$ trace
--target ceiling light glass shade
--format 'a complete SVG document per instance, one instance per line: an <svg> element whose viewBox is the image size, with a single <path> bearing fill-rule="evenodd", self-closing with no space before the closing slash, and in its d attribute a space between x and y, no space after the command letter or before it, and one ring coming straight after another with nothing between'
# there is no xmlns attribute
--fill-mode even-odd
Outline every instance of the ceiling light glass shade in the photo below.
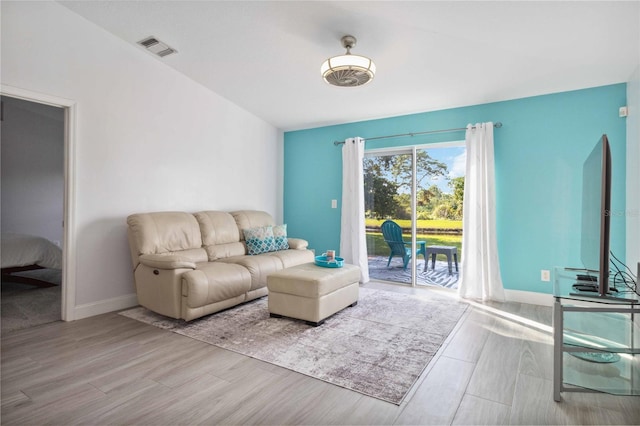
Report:
<svg viewBox="0 0 640 426"><path fill-rule="evenodd" d="M376 65L368 58L363 56L348 54L328 58L321 66L321 73L324 80L328 83L336 86L345 87L352 87L366 84L374 78L376 70Z"/></svg>

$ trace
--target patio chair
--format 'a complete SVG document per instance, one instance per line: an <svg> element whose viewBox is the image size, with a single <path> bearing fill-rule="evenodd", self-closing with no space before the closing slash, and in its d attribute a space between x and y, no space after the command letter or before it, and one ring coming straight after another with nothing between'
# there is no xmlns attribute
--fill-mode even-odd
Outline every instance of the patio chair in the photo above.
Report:
<svg viewBox="0 0 640 426"><path fill-rule="evenodd" d="M381 226L382 233L385 241L389 246L391 252L388 260L387 267L389 267L390 262L393 257L396 256L402 257L404 270L406 268L412 256L411 249L411 242L404 241L402 235L402 229L396 222L387 219ZM421 253L425 259L425 265L426 263L426 241L417 241L416 257Z"/></svg>

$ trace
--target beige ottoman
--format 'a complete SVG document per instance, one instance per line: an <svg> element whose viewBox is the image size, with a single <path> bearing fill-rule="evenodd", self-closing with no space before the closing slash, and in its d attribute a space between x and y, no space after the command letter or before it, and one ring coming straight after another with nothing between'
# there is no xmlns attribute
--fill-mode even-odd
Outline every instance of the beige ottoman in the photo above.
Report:
<svg viewBox="0 0 640 426"><path fill-rule="evenodd" d="M320 267L311 262L282 270L267 276L268 298L268 309L272 317L280 317L284 316L304 320L308 323L315 326L321 325L327 317L349 306L355 306L358 300L360 272L359 267L346 264L341 268L330 268Z"/></svg>

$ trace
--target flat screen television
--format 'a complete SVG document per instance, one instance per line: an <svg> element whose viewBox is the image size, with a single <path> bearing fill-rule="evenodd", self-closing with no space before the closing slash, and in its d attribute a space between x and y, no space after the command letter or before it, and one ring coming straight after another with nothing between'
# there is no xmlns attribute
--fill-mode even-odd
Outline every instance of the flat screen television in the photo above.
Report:
<svg viewBox="0 0 640 426"><path fill-rule="evenodd" d="M589 275L594 274L597 279L597 294L601 297L610 296L609 281L610 210L611 194L611 156L608 137L604 134L583 163L582 216L581 252L581 260Z"/></svg>

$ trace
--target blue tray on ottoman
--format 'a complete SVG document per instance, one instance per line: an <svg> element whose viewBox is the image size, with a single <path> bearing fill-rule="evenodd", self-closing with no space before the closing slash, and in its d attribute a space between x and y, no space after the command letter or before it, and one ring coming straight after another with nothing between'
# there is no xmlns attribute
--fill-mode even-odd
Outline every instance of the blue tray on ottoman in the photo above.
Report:
<svg viewBox="0 0 640 426"><path fill-rule="evenodd" d="M335 260L331 261L328 261L326 256L316 256L315 259L315 264L318 266L330 268L339 268L343 267L344 263L344 259L340 257L335 257Z"/></svg>

